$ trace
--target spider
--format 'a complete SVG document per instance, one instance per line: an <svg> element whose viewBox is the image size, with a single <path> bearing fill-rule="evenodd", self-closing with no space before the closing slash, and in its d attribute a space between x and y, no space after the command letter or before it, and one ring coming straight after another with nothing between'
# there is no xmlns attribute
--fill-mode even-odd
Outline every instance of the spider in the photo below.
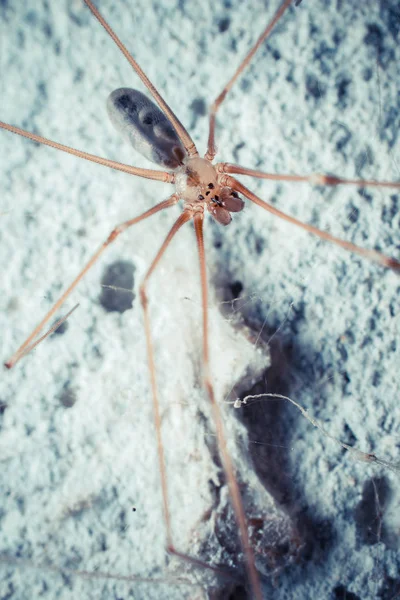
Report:
<svg viewBox="0 0 400 600"><path fill-rule="evenodd" d="M169 143L173 144L172 154L167 152L167 159L160 159L165 167L174 167L174 174L150 175L176 186L176 194L185 196L186 200L183 216L178 219L170 235L174 234L186 220L194 219L200 258L204 331L203 361L207 371L208 359L207 318L207 293L205 267L203 256L202 225L205 209L222 225L227 225L232 217L227 213L240 212L243 207L243 197L267 209L261 200L235 179L235 174L262 175L251 171L244 172L240 167L230 166L220 162L215 169L209 165L215 151L213 139L213 120L205 159L197 157L190 136L166 109L165 105L161 104L171 124L175 126L176 135L169 135ZM229 456L224 448L220 420L216 412L217 429L221 451L227 470L227 477L233 498L240 529L247 555L247 564L255 595L260 595L251 547L246 536L243 510L240 509L240 499L232 468L229 465ZM140 99L152 117L160 118L161 114L149 100L143 101L141 97L125 90L113 100L112 105L118 114L118 101L125 97L125 104ZM153 392L155 398L155 368L152 358L149 319L147 311L147 296L145 286L142 286L140 296L145 312L146 335L149 351L150 371L152 376ZM398 264L395 260L367 250L358 250L352 243L336 241L347 249L351 249L394 269L398 269ZM315 184L335 186L344 183L342 178L311 175L310 181ZM164 514L167 525L168 547L173 551L173 546L168 524L168 509L166 505L166 485L164 480L163 484L164 504ZM158 208L151 208L145 215L150 215L175 203L179 198L174 194ZM7 364L11 367L23 354L38 332L37 328L23 348ZM106 246L117 237L125 226L110 233ZM150 174L144 170L128 167L126 171L140 175ZM48 322L62 302L57 302L47 317ZM211 383L207 378L206 387L211 398L213 398ZM284 2L281 6L281 12L286 11L292 3ZM271 204L267 210L279 215L279 211ZM21 133L20 129L4 126L17 133ZM155 120L144 124L152 128ZM129 227L134 224L133 220L126 223ZM36 141L43 141L43 139L33 136ZM217 405L213 402L214 410L218 411ZM160 425L158 421L157 430L160 435ZM370 186L376 186L375 182L370 181ZM160 456L161 466L164 459ZM175 159L177 164L170 163ZM270 179L276 179L273 174ZM150 144L151 149L156 146ZM310 229L316 233L315 228Z"/></svg>

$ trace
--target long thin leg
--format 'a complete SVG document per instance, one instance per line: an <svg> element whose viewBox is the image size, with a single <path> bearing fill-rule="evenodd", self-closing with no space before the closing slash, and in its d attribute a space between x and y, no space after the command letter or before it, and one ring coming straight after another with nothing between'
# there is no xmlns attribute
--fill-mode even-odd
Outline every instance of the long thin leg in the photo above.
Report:
<svg viewBox="0 0 400 600"><path fill-rule="evenodd" d="M94 5L91 0L84 0L84 1L93 14L113 40L147 88L161 109L166 115L174 127L185 148L190 156L197 156L198 152L194 143L188 132L162 97L141 68L128 51L125 46L119 38Z"/></svg>
<svg viewBox="0 0 400 600"><path fill-rule="evenodd" d="M66 290L24 342L13 355L4 365L8 368L12 368L21 357L24 356L29 346L45 325L62 305L77 285L99 258L107 247L124 231L128 228L164 209L172 206L178 202L178 198L177 194L173 194L170 198L158 204L134 219L129 220L121 224L114 228L108 237L97 251L91 258Z"/></svg>
<svg viewBox="0 0 400 600"><path fill-rule="evenodd" d="M279 210L262 200L234 178L229 176L223 176L220 184L228 186L247 197L251 201L271 213L325 240L333 243L347 250L358 254L365 258L378 263L387 268L393 269L395 271L400 271L400 262L390 257L385 256L377 251L373 250L364 249L349 242L340 239L311 225L304 223L293 217Z"/></svg>
<svg viewBox="0 0 400 600"><path fill-rule="evenodd" d="M140 297L144 315L144 322L147 348L147 352L152 392L154 415L157 440L157 445L162 488L163 504L163 509L166 527L167 545L168 548L172 547L172 542L170 518L167 489L164 452L161 435L161 421L157 387L154 354L152 342L148 306L148 298L146 289L149 279L154 271L174 236L181 227L192 218L192 211L184 211L173 225L146 274L140 288Z"/></svg>
<svg viewBox="0 0 400 600"><path fill-rule="evenodd" d="M165 458L161 432L161 419L156 378L156 371L151 333L150 320L148 306L147 285L150 278L166 250L172 239L181 227L187 222L193 218L193 212L189 210L185 210L180 216L171 229L145 276L140 288L140 298L143 309L148 361L152 392L153 406L157 443L157 448L161 481L163 504L163 512L166 530L166 544L168 552L201 568L209 569L221 575L230 577L230 574L189 555L181 552L176 549L173 544L171 522L168 497L168 492L165 465Z"/></svg>
<svg viewBox="0 0 400 600"><path fill-rule="evenodd" d="M174 183L174 175L170 173L166 172L135 167L120 163L81 151L48 139L19 128L0 121L0 127L6 130L51 147L78 157L84 159L118 170L134 175L148 179L156 180L168 183Z"/></svg>
<svg viewBox="0 0 400 600"><path fill-rule="evenodd" d="M91 580L93 579L106 580L114 579L113 580L129 582L136 584L162 585L169 584L182 587L200 588L199 584L190 581L185 579L181 576L175 577L171 576L154 578L131 575L123 575L111 572L105 572L97 570L90 571L86 570L81 570L65 567L59 567L47 564L37 563L27 559L10 557L2 553L0 556L0 564L13 566L18 565L25 568L31 568L37 571L46 571L58 574L65 574L71 577L76 577Z"/></svg>
<svg viewBox="0 0 400 600"><path fill-rule="evenodd" d="M79 302L65 315L61 318L44 334L40 337L27 346L25 348L19 358L21 358L29 353L50 335L56 331L60 326L63 323L67 320L74 311L79 307ZM6 363L7 367L9 363Z"/></svg>
<svg viewBox="0 0 400 600"><path fill-rule="evenodd" d="M204 213L197 213L194 218L194 223L198 248L200 267L202 299L203 327L203 357L204 383L211 403L216 431L218 445L224 467L236 519L239 529L249 578L254 596L258 600L262 600L262 595L259 577L256 570L254 553L250 543L247 524L238 484L235 476L234 469L227 447L223 426L223 421L220 409L216 401L210 371L208 331L209 331L208 318L208 291L203 233L203 227Z"/></svg>
<svg viewBox="0 0 400 600"><path fill-rule="evenodd" d="M284 0L274 16L251 49L245 57L235 72L231 79L230 79L212 105L210 110L209 127L208 148L205 157L212 162L216 154L215 137L215 121L216 113L227 95L240 75L250 63L254 55L265 40L269 35L282 16L292 3L292 0Z"/></svg>
<svg viewBox="0 0 400 600"><path fill-rule="evenodd" d="M345 179L334 176L316 173L304 176L288 174L272 174L243 167L239 165L228 163L220 163L216 165L218 173L239 174L267 180L293 182L306 182L320 186L353 185L360 187L379 187L400 188L400 182L395 182L368 180Z"/></svg>

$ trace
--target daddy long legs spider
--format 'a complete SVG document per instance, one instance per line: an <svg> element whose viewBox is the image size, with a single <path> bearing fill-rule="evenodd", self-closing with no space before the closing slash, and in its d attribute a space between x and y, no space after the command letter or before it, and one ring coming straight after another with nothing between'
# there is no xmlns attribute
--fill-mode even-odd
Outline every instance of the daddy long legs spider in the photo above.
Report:
<svg viewBox="0 0 400 600"><path fill-rule="evenodd" d="M317 107L314 112L321 114L321 121L322 119L322 114L321 101L317 99L326 97L327 93L323 88L323 82L316 81L315 73L309 73L305 78L307 94L311 95L314 99L315 103ZM95 179L94 185L101 186L96 189L96 187L92 188L90 196L90 200L91 204L90 208L87 206L83 209L87 211L87 216L90 215L90 211L94 212L98 210L100 215L102 209L98 205L102 190L102 185L100 182L100 174L96 175L92 174L91 177L88 176L86 180L86 185L90 178ZM87 29L89 26L89 18L86 16L86 12L82 11L77 7L77 3L75 3L66 12L70 14L71 19L67 23L74 23L78 26L80 26ZM343 143L345 148L346 136L346 123L339 123L336 129L332 126L331 133L334 140L336 135L338 138L335 145L340 147L342 144L342 151L343 149ZM28 11L26 14L26 22L31 23L33 31L36 32L35 35L40 37L42 33L46 38L46 34L48 37L48 33L46 33L46 26L45 28L46 23L37 21L35 26L35 20ZM58 89L58 90L54 95L52 99L54 111L51 112L55 112L55 107L60 105L60 98L66 95L66 91L69 90L70 85L70 81L64 81L62 85ZM56 170L50 168L51 173L47 180L47 187L44 191L49 193L57 189L57 185L56 181L58 181L59 176ZM344 176L342 170L342 169L333 168L335 165L334 160L333 163L330 156L329 158L329 166L324 168L322 164L318 170L320 171L328 170L330 172L334 172L339 175ZM331 193L336 202L337 195L339 197L340 191L336 195L337 189L336 187L332 190L321 190L321 197L324 198L324 197L329 199ZM75 172L77 168L76 165L77 160L73 161L68 156L67 158L69 167L70 171L70 178L75 179ZM294 114L294 110L296 107L298 114L302 109L301 103L299 107L298 98L295 98L297 104L291 104L288 98L287 102L289 105L288 110L288 114ZM373 28L367 29L368 22L364 28L366 33L364 34L367 38L367 42L365 42L366 49L373 47L373 45L368 43L368 34L372 40L373 38L374 30ZM240 162L244 164L250 164L250 161L246 161L246 149L240 148L240 143L238 143L236 149L236 154L242 155L244 156L244 160L241 159ZM31 221L32 218L35 219L35 212L36 216L40 211L37 209L40 207L35 207L34 204L31 208L30 214L27 215L27 221ZM226 26L227 20L223 21L222 12L220 17L217 22L218 22L218 29L222 34ZM290 66L290 62L289 58L293 58L292 57L294 53L291 50L292 54L290 56L286 56L283 60L286 64L287 73L285 74L289 77ZM305 13L308 17L299 17L299 19L308 19L308 24L312 25L313 18L317 18L314 12L310 13ZM269 50L268 55L272 54L274 61L278 61L277 55L278 55L276 48L268 46ZM74 73L74 76L76 80L76 83L78 83L80 78L84 78L84 75L82 73L82 66L81 70L77 69ZM304 186L300 192L300 185L297 185L289 189L295 190L296 198L302 194L304 194ZM364 160L368 156L367 149L368 148L362 147L360 151L361 158L358 157L359 160ZM378 75L382 78L382 73L383 69L379 62L373 61L373 65L376 66ZM369 273L375 268L367 264L367 266L360 267L360 262L356 259L356 264L358 268L367 269ZM38 96L41 97L40 94L48 93L45 85L43 90L43 85L39 85L38 90ZM47 219L47 225L46 230L52 229L53 223L53 219L48 216ZM250 123L249 125L247 122L247 125L252 132L253 134L257 134L257 129L254 128L254 124ZM222 133L221 140L222 141L218 141L218 144L221 149L225 147L225 141ZM267 149L270 147L271 142L266 140L265 141L264 156L266 156ZM338 253L330 248L326 253L330 254L334 253L335 259L338 260ZM90 234L88 230L87 234L91 239L87 241L87 247L90 248L90 242L92 239L93 234L91 229ZM67 279L67 275L63 266L62 268L62 281L65 281ZM298 131L293 134L294 140L295 143L297 135L297 139L300 135L306 136L306 133L301 134ZM119 83L111 87L109 91L110 91L116 87L121 87L124 83L118 79ZM93 364L98 360L98 357L92 355L91 359L92 361L92 369L94 368ZM16 161L13 166L14 166L14 174L16 169L18 169L17 165L19 160L21 163L21 159L17 157ZM71 216L69 215L68 219L65 220L65 224L68 221L70 227L73 222ZM228 265L228 270L234 262L235 259L230 257ZM20 91L22 95L27 92L24 91L24 86L20 85L21 86L17 86ZM55 204L55 206L51 209L57 213L59 213L59 205ZM202 104L199 100L196 105L197 109L201 111ZM309 172L309 170L303 165L299 172ZM236 122L235 114L234 109L231 114L232 116L232 122ZM310 149L311 144L309 139L307 139L307 144L308 152L311 152ZM153 186L154 194L159 194L159 188ZM283 28L285 23L283 20L280 29L279 34L283 36L282 30L282 26ZM56 49L57 45L57 41L54 42L55 50L55 57L59 56ZM247 80L247 85L249 85L249 78L248 80L249 75L248 74L244 76L246 78L242 81L246 82ZM131 206L128 206L129 212L123 213L130 217L131 215ZM379 90L379 80L375 80L375 88ZM93 168L89 166L85 163L81 170ZM383 50L381 50L378 58L383 61ZM294 19L294 15L292 15L292 27L294 28L296 27ZM341 153L343 154L342 159L345 163L346 154L345 150ZM392 189L392 192L387 192L388 196L385 197L391 198L394 193ZM44 268L43 267L43 257L41 264L39 260L39 265L42 264L41 270L39 270L39 273L43 272ZM38 286L38 280L37 280L33 289L35 289L37 294ZM257 70L255 67L252 72L254 77L257 75ZM40 103L40 99L36 102L41 107L37 109L40 113L42 109ZM21 303L26 299L22 296L18 296ZM346 261L346 266L351 259L351 258L346 257L346 259L342 259ZM66 235L66 243L64 245L64 247L68 245L68 233ZM73 371L74 368L73 361L71 361L70 368ZM338 19L343 18L350 18L349 15L345 15L345 17L341 17L339 14ZM81 136L84 140L85 137L85 131L81 132ZM44 130L42 125L39 132L45 134ZM49 373L46 375L42 375L45 379L49 378L50 374ZM97 77L100 79L105 75L99 73ZM56 139L61 139L59 135L54 135L53 138ZM117 185L117 179L112 179L114 180L114 186L119 185L119 182ZM308 284L310 279L309 275L305 275ZM78 143L74 144L78 147L82 147L82 144L77 142ZM207 103L213 96L210 99L208 93L206 97ZM228 104L228 99L224 105L224 111ZM280 189L279 186L276 192L279 196L280 193ZM354 173L347 176L350 178L354 178ZM184 16L183 24L187 22L187 15L185 21L185 14ZM39 43L38 40L33 40L32 44ZM27 157L26 156L23 160L24 165L27 161ZM36 244L38 250L40 246L37 239ZM46 259L50 261L53 259L46 255ZM21 323L21 316L22 315L18 314L18 319ZM179 42L182 41L178 36L178 41L176 42L179 46ZM254 114L249 110L246 115L248 115ZM165 228L166 217L163 217L164 219L163 223ZM70 259L69 257L65 257L67 264ZM383 92L381 88L381 94L385 92L385 88L383 85ZM65 22L64 22L60 30L61 32L62 27L66 27ZM297 35L301 38L301 29ZM52 156L51 152L50 154L46 153L47 158L48 157ZM84 189L85 185L81 183L81 189ZM109 222L110 216L109 215L105 221ZM301 237L296 235L296 242ZM108 337L108 344L111 345L112 343ZM274 43L273 42L274 38L271 38L270 44ZM136 239L134 232L132 235L134 240ZM384 276L380 271L380 279ZM75 234L78 229L80 227L75 227ZM105 43L105 37L103 37L103 46ZM210 81L208 76L204 81ZM18 122L16 117L12 122ZM337 215L336 208L334 206L335 215ZM277 241L282 236L276 236ZM160 300L157 304L161 303L162 298L160 296ZM21 153L23 147L21 144L20 149ZM116 222L123 219L114 219ZM304 7L304 3L300 9L303 10ZM80 39L80 42L83 43L84 39ZM127 162L131 159L127 157L126 162ZM113 252L112 247L110 247L110 252ZM94 122L96 122L96 117L94 115ZM385 141L384 139L381 143L384 145ZM256 214L255 213L253 208L252 215ZM237 233L238 229L234 229L235 233ZM96 115L96 110L94 108L93 111ZM355 195L354 187L352 194ZM93 125L93 136L95 130ZM391 140L387 140L388 145L390 146L389 141ZM361 196L363 198L369 198L366 196ZM235 256L235 253L231 253L233 257ZM286 311L288 303L286 300ZM57 64L52 68L56 69ZM91 135L86 134L90 139ZM352 152L355 153L355 151L352 147ZM259 226L258 221L255 227ZM275 110L275 105L271 107ZM56 160L54 159L48 158L48 160ZM23 257L21 257L20 261L23 261ZM373 177L377 176L374 172ZM273 228L277 227L274 223ZM81 235L85 232L80 231ZM242 88L245 86L242 82ZM257 120L259 117L262 121L262 118L257 116ZM41 202L43 203L43 194ZM388 206L391 204L388 200ZM147 257L147 251L144 256ZM334 118L331 123L335 122ZM364 164L360 165L365 168ZM95 174L99 173L98 169ZM288 18L289 25L290 24L289 17ZM294 29L291 29L292 33L293 33ZM173 35L170 39L174 39ZM300 46L302 42L300 38ZM272 110L272 114L274 114L274 110ZM318 126L316 126L317 132L318 130ZM46 170L44 167L44 171L46 174ZM112 174L114 178L116 174ZM34 212L33 208L37 208ZM365 74L366 79L368 74ZM338 156L341 156L340 151ZM86 172L91 173L91 170ZM46 210L47 208L47 201L46 203ZM6 207L8 210L9 208L7 205ZM390 206L388 210L390 213ZM381 210L378 212L380 213L383 211ZM87 218L86 220L86 227L87 225ZM106 233L106 226L104 230ZM133 87L136 86L132 83ZM178 116L182 119L181 115ZM286 35L290 35L290 32ZM152 78L150 71L150 77ZM294 85L293 81L291 85ZM346 87L343 82L343 86ZM322 127L322 133L324 130ZM94 149L92 153L95 153ZM285 171L282 168L281 171ZM300 204L300 200L297 202ZM218 236L218 233L214 234ZM148 234L149 237L152 234ZM94 245L92 242L92 248ZM40 277L44 277L41 274ZM33 318L36 315L32 315ZM52 363L56 365L58 363ZM32 99L31 101L30 100L32 106ZM24 122L21 124L25 125ZM45 150L49 153L50 151ZM274 7L269 7L272 9ZM238 35L239 39L241 37ZM105 97L108 95L106 93ZM286 130L286 135L288 132ZM259 142L260 146L262 144ZM254 187L253 185L249 187ZM260 187L256 189L261 189ZM309 190L311 188L306 188ZM282 251L280 249L280 254ZM324 253L324 258L326 256ZM271 268L272 272L274 270ZM90 358L88 362L90 363ZM67 128L70 129L70 126ZM343 168L343 165L340 166ZM17 287L14 289L17 290ZM325 54L329 54L328 52ZM128 81L128 79L124 80ZM371 168L370 170L369 172L371 172ZM287 190L288 188L284 188ZM94 198L96 199L94 202ZM55 369L58 367L54 367ZM369 247L373 246L370 245ZM322 58L321 61L322 64ZM348 129L348 123L347 126ZM42 365L43 368L43 362ZM309 10L311 9L306 9ZM213 13L216 14L218 13ZM47 30L48 32L48 27ZM109 44L109 39L108 42ZM389 49L388 52L389 54ZM151 67L150 70L151 72ZM165 79L165 74L164 77ZM243 93L243 88L242 91ZM383 99L382 102L383 104ZM318 105L319 102L319 107ZM97 119L98 121L98 116ZM372 174L371 177L372 179ZM314 191L313 194L314 196ZM285 208L287 207L282 207ZM3 217L4 219L4 214ZM261 215L260 218L261 220ZM96 219L97 221L97 216ZM149 246L150 248L150 243ZM321 271L321 266L320 269ZM246 110L245 113L246 114ZM263 141L264 144L264 140ZM13 287L14 288L14 284Z"/></svg>

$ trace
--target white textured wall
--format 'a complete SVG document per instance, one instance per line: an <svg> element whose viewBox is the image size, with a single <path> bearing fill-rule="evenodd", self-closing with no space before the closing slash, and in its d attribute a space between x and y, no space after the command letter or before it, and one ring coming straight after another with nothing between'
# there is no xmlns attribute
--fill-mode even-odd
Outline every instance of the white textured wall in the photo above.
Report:
<svg viewBox="0 0 400 600"><path fill-rule="evenodd" d="M100 280L106 266L121 258L134 263L135 290L174 215L165 213L125 234L85 279L66 306L81 302L65 333L48 340L11 371L1 373L0 400L4 408L0 432L1 474L0 553L56 566L159 578L164 559L161 502L140 307L136 296L133 311L107 314L99 304ZM400 461L399 363L399 276L323 243L249 205L226 230L214 224L208 227L209 271L216 286L228 288L235 280L243 283L243 313L267 339L273 334L283 351L274 373L286 362L280 387L309 409L333 435L390 460ZM399 11L395 1L338 2L305 0L287 15L220 111L218 134L219 158L274 172L327 172L349 177L399 180ZM352 461L290 407L263 405L250 447L266 480L298 523L302 540L308 531L308 551L297 565L286 567L273 584L266 582L266 598L318 598L391 598L399 589L399 488L397 476ZM143 181L70 157L1 131L0 257L2 286L0 319L1 359L11 354L116 223L140 213L169 193L169 186ZM77 148L127 163L146 165L120 139L107 120L105 101L111 90L122 86L143 87L108 37L80 0L48 2L1 3L1 119ZM199 144L201 153L205 147L208 121L192 107L210 103L278 5L278 1L103 1L96 3ZM211 436L200 388L200 319L197 266L192 232L188 228L177 239L151 285L153 326L163 404L165 445L171 461L172 517L178 541L196 548L193 531L208 538L210 531L197 523L212 499L207 480L218 481L218 469L205 443ZM322 189L307 186L245 182L283 210L360 245L399 258L398 194L394 190ZM24 566L1 565L0 598L191 598L202 593L170 584L138 584L68 578ZM224 394L258 354L214 312L212 352ZM373 480L383 505L383 526L380 541L374 532L375 502L359 503ZM59 402L65 385L76 393L77 403L68 410Z"/></svg>

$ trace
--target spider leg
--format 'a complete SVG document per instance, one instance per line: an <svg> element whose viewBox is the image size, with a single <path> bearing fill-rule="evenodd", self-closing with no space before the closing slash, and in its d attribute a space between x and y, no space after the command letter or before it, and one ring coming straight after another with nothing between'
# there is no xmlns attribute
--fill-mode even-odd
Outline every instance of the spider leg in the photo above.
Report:
<svg viewBox="0 0 400 600"><path fill-rule="evenodd" d="M70 285L18 349L5 364L6 368L11 368L31 349L37 345L34 341L32 346L33 341L42 329L55 313L62 305L84 276L97 261L107 247L124 231L128 228L142 221L160 211L176 204L179 198L175 193L170 198L158 204L142 214L115 227L94 255L90 259Z"/></svg>
<svg viewBox="0 0 400 600"><path fill-rule="evenodd" d="M379 181L371 180L345 179L334 176L316 173L304 176L291 174L273 174L247 168L235 164L225 163L219 163L216 167L219 173L237 174L249 176L261 179L265 179L273 181L298 182L307 182L313 185L324 186L349 185L354 185L358 187L369 187L400 188L400 182Z"/></svg>
<svg viewBox="0 0 400 600"><path fill-rule="evenodd" d="M42 144L47 145L56 149L89 161L93 162L140 177L170 183L174 183L174 175L171 173L135 167L117 162L94 155L69 147L19 128L0 121L0 128L22 136Z"/></svg>
<svg viewBox="0 0 400 600"><path fill-rule="evenodd" d="M254 596L258 600L262 600L262 594L259 576L256 569L254 553L250 543L247 523L237 480L235 475L233 463L228 451L223 425L223 418L215 397L210 370L209 346L208 299L208 291L203 230L204 213L197 213L194 217L194 221L200 266L203 322L203 357L204 383L211 404L219 449L230 493L234 511L239 530L246 562L246 566L249 579Z"/></svg>
<svg viewBox="0 0 400 600"><path fill-rule="evenodd" d="M196 147L188 132L162 97L141 68L128 51L122 42L94 5L91 0L84 0L86 4L96 18L113 40L149 91L161 109L169 119L176 131L190 157L198 155Z"/></svg>
<svg viewBox="0 0 400 600"><path fill-rule="evenodd" d="M333 243L347 250L357 254L371 261L376 262L387 268L400 272L400 262L393 258L386 256L375 250L364 249L352 243L336 237L311 225L304 223L297 219L283 212L264 201L235 179L229 176L223 176L220 181L246 197L251 201L272 214L305 230L310 233L314 234L320 238Z"/></svg>
<svg viewBox="0 0 400 600"><path fill-rule="evenodd" d="M292 3L292 0L284 0L272 19L261 34L258 39L240 64L234 74L224 87L222 91L217 97L210 108L208 146L205 158L211 161L214 159L217 151L215 144L215 125L216 113L236 81L241 74L250 63L253 57L259 48L270 34L275 26Z"/></svg>

